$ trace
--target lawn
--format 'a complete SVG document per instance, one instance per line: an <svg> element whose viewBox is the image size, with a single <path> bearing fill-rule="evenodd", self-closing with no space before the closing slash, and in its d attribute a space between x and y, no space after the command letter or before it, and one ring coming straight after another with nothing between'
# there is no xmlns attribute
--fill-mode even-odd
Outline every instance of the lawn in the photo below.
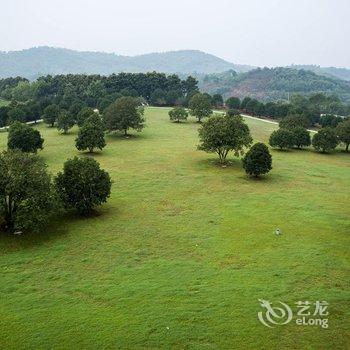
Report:
<svg viewBox="0 0 350 350"><path fill-rule="evenodd" d="M0 107L5 106L7 106L9 103L9 101L1 99L0 100Z"/></svg>
<svg viewBox="0 0 350 350"><path fill-rule="evenodd" d="M246 178L239 159L231 158L232 164L225 168L217 166L215 156L196 150L198 125L193 120L180 124L169 122L166 108L147 108L147 129L127 139L117 135L108 135L106 149L94 156L111 175L114 182L110 200L90 219L79 219L72 215L58 216L44 233L17 236L1 233L0 238L0 265L1 271L0 294L0 349L320 349L345 349L349 343L349 310L350 154L338 151L327 156L310 150L281 152L272 150L274 168L267 177L257 180ZM257 314L261 309L258 299L285 302L295 310L296 301L328 301L329 328L295 325L295 318L288 324L267 328L259 322ZM45 139L44 150L38 153L44 158L53 174L59 171L66 158L81 154L74 147L77 128L67 135L60 135L57 130L40 125L39 129ZM275 125L248 119L248 124L255 140L266 142ZM6 133L0 133L0 149L6 148ZM280 237L273 234L277 226L284 232Z"/></svg>

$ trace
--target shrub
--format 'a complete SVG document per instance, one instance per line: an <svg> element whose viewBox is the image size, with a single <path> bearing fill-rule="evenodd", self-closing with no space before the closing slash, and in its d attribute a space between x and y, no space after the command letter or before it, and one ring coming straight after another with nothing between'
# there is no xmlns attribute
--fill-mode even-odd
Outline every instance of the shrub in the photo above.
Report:
<svg viewBox="0 0 350 350"><path fill-rule="evenodd" d="M334 129L329 127L325 127L327 128L323 128L315 134L312 140L312 144L315 149L320 152L325 153L335 149L337 147L338 143L338 139Z"/></svg>
<svg viewBox="0 0 350 350"><path fill-rule="evenodd" d="M293 144L298 148L307 147L311 145L311 139L309 131L305 128L301 127L297 127L292 129L293 137Z"/></svg>
<svg viewBox="0 0 350 350"><path fill-rule="evenodd" d="M275 148L278 147L281 149L284 149L293 147L294 141L294 136L292 132L288 130L284 129L280 129L273 131L271 135L270 134L269 142L270 146Z"/></svg>
<svg viewBox="0 0 350 350"><path fill-rule="evenodd" d="M243 167L247 174L257 177L260 175L268 173L272 168L272 157L267 146L262 143L257 143L252 146L243 159Z"/></svg>
<svg viewBox="0 0 350 350"><path fill-rule="evenodd" d="M188 115L187 110L182 107L176 107L169 111L169 114L170 120L178 122L182 121L187 119Z"/></svg>

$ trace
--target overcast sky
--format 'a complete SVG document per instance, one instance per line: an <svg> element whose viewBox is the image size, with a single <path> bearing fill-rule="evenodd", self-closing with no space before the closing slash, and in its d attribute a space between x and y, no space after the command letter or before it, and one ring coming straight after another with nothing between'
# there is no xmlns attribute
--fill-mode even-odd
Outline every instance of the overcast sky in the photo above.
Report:
<svg viewBox="0 0 350 350"><path fill-rule="evenodd" d="M350 67L350 0L166 0L9 0L0 2L0 50L7 51L44 45L82 50L113 52L124 55L130 55L184 49L198 49L218 56L234 63L249 64L260 66L273 66L295 64L318 64L324 66Z"/></svg>

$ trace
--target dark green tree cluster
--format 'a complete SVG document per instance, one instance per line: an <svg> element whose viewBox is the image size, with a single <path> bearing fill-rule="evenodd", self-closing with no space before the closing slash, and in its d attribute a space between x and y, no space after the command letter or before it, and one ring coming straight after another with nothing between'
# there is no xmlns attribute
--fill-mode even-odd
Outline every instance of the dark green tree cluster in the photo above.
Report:
<svg viewBox="0 0 350 350"><path fill-rule="evenodd" d="M179 122L187 120L188 116L188 113L185 108L181 107L176 107L169 111L169 116L170 120L179 123Z"/></svg>

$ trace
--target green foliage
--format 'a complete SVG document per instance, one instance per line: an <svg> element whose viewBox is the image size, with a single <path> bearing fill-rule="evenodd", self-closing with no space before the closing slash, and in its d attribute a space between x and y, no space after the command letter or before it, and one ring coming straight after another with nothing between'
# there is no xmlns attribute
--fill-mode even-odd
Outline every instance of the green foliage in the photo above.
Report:
<svg viewBox="0 0 350 350"><path fill-rule="evenodd" d="M227 108L230 109L236 109L238 110L240 108L241 102L239 98L237 97L229 97L226 101L225 103Z"/></svg>
<svg viewBox="0 0 350 350"><path fill-rule="evenodd" d="M200 144L198 147L199 150L203 150L209 153L218 153L220 163L224 163L229 152L233 151L235 156L243 155L244 147L249 147L252 141L252 140L248 126L244 122L242 116L236 116L232 117L225 115L214 115L204 122L199 131Z"/></svg>
<svg viewBox="0 0 350 350"><path fill-rule="evenodd" d="M68 159L64 164L63 172L59 172L55 180L57 192L66 209L75 209L80 215L86 215L90 213L94 207L98 206L107 201L110 194L111 186L111 180L109 175L105 170L101 169L98 162L91 158L81 158L75 157L72 159Z"/></svg>
<svg viewBox="0 0 350 350"><path fill-rule="evenodd" d="M176 107L171 110L170 110L168 114L169 114L170 120L178 122L186 120L188 117L188 113L185 108L181 107Z"/></svg>
<svg viewBox="0 0 350 350"><path fill-rule="evenodd" d="M324 115L322 115L319 120L319 124L323 127L336 127L339 123L343 121L344 120L340 117L334 115L328 114Z"/></svg>
<svg viewBox="0 0 350 350"><path fill-rule="evenodd" d="M202 119L208 117L212 114L211 100L210 99L207 95L201 93L197 93L190 99L189 104L190 114L198 119L198 122L201 122Z"/></svg>
<svg viewBox="0 0 350 350"><path fill-rule="evenodd" d="M91 154L95 148L99 148L101 151L106 145L104 134L104 125L102 121L100 116L96 113L95 113L86 120L84 124L79 130L78 136L76 140L76 148L81 151L88 149Z"/></svg>
<svg viewBox="0 0 350 350"><path fill-rule="evenodd" d="M223 98L221 94L214 94L212 97L212 103L215 108L219 108L223 106L224 103Z"/></svg>
<svg viewBox="0 0 350 350"><path fill-rule="evenodd" d="M90 107L84 107L86 108L82 108L78 113L76 117L76 122L79 127L83 126L83 125L87 119L95 113L93 109Z"/></svg>
<svg viewBox="0 0 350 350"><path fill-rule="evenodd" d="M338 143L338 139L336 133L334 129L329 127L325 127L327 128L323 128L316 133L313 137L312 142L312 146L318 151L325 153L335 149L337 147Z"/></svg>
<svg viewBox="0 0 350 350"><path fill-rule="evenodd" d="M38 156L18 151L9 150L0 154L0 214L5 224L5 228L9 230L39 230L47 223L50 216L55 205L55 198L51 182L51 178L47 171L46 166Z"/></svg>
<svg viewBox="0 0 350 350"><path fill-rule="evenodd" d="M293 144L298 148L307 147L311 145L311 141L310 132L305 128L301 126L299 126L291 129L291 130L293 134Z"/></svg>
<svg viewBox="0 0 350 350"><path fill-rule="evenodd" d="M293 147L294 143L294 136L292 131L285 129L279 129L274 131L273 131L269 139L269 145L272 147L279 147L280 149L284 149Z"/></svg>
<svg viewBox="0 0 350 350"><path fill-rule="evenodd" d="M16 149L25 152L32 153L36 153L38 149L43 149L43 144L44 140L41 136L40 132L34 129L28 125L21 123L17 121L12 124L9 129L8 138L8 149Z"/></svg>
<svg viewBox="0 0 350 350"><path fill-rule="evenodd" d="M25 122L26 120L26 114L23 108L19 107L16 107L11 109L7 112L10 123L16 122L14 121Z"/></svg>
<svg viewBox="0 0 350 350"><path fill-rule="evenodd" d="M292 129L297 127L301 127L305 128L309 127L309 122L307 118L302 115L289 115L280 120L279 125L280 128L288 129Z"/></svg>
<svg viewBox="0 0 350 350"><path fill-rule="evenodd" d="M73 127L75 123L74 118L74 117L65 111L64 110L60 112L58 117L57 120L57 128L58 130L62 130L64 134L67 134L68 130Z"/></svg>
<svg viewBox="0 0 350 350"><path fill-rule="evenodd" d="M247 174L257 177L260 175L268 173L272 168L272 157L267 146L262 143L257 143L252 146L243 159L243 167Z"/></svg>
<svg viewBox="0 0 350 350"><path fill-rule="evenodd" d="M125 136L130 128L140 132L144 127L145 121L143 116L144 112L144 109L138 105L137 99L130 97L120 97L104 111L104 119L106 126L109 131L124 131Z"/></svg>
<svg viewBox="0 0 350 350"><path fill-rule="evenodd" d="M45 123L53 127L59 115L60 111L59 106L55 104L50 104L52 105L48 105L44 110L43 118Z"/></svg>
<svg viewBox="0 0 350 350"><path fill-rule="evenodd" d="M350 142L350 118L348 118L337 125L336 129L336 133L339 139L339 141L344 143L346 147L346 151L348 151Z"/></svg>

